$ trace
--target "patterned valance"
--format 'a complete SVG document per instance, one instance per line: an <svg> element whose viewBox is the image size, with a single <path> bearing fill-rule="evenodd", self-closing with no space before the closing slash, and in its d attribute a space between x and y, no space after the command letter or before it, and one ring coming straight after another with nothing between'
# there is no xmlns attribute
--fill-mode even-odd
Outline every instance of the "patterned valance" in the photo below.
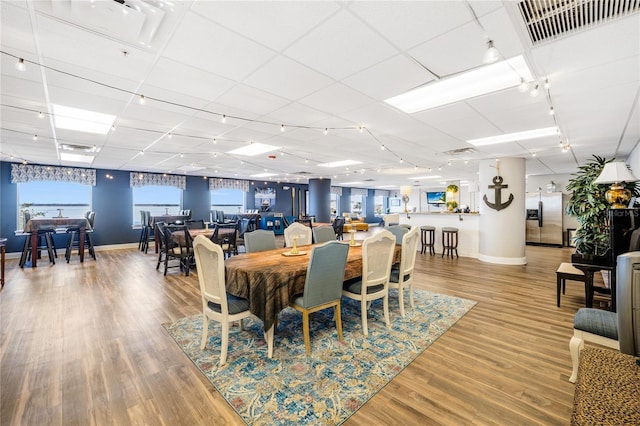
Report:
<svg viewBox="0 0 640 426"><path fill-rule="evenodd" d="M374 194L377 198L378 196L389 197L390 195L390 191L386 190L380 190L376 189L375 191L374 189Z"/></svg>
<svg viewBox="0 0 640 426"><path fill-rule="evenodd" d="M248 192L250 185L249 181L243 180L232 179L216 178L210 178L209 181L209 190L226 189L231 189L240 190L244 192Z"/></svg>
<svg viewBox="0 0 640 426"><path fill-rule="evenodd" d="M160 174L136 172L130 172L130 187L155 186L172 186L182 190L186 190L186 176Z"/></svg>
<svg viewBox="0 0 640 426"><path fill-rule="evenodd" d="M333 194L340 196L342 196L342 187L331 186L330 189L330 193Z"/></svg>
<svg viewBox="0 0 640 426"><path fill-rule="evenodd" d="M351 195L354 196L360 195L361 196L368 196L368 189L356 188L352 188L351 191Z"/></svg>
<svg viewBox="0 0 640 426"><path fill-rule="evenodd" d="M77 183L96 186L96 171L91 169L52 166L48 166L21 164L12 164L11 175L11 183L24 183L36 181L60 181Z"/></svg>

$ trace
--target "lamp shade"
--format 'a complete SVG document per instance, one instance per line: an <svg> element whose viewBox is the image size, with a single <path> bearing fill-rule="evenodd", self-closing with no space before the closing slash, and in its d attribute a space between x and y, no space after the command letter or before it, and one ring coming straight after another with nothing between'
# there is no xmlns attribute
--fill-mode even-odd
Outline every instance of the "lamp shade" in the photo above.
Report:
<svg viewBox="0 0 640 426"><path fill-rule="evenodd" d="M411 195L412 191L412 187L408 185L406 186L401 186L400 190L402 195Z"/></svg>
<svg viewBox="0 0 640 426"><path fill-rule="evenodd" d="M601 173L594 183L599 184L615 183L624 182L634 182L638 180L631 173L624 162L610 162L605 165Z"/></svg>

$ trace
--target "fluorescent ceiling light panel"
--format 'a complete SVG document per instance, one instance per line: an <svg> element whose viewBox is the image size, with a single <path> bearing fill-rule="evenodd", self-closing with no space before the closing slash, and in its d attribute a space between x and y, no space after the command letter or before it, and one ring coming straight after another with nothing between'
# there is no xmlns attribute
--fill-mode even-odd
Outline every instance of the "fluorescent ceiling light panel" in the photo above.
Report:
<svg viewBox="0 0 640 426"><path fill-rule="evenodd" d="M413 180L417 180L432 179L437 179L442 177L438 175L429 175L431 176L427 176L411 177L407 179Z"/></svg>
<svg viewBox="0 0 640 426"><path fill-rule="evenodd" d="M394 185L378 185L380 186L375 186L375 188L395 188L398 186Z"/></svg>
<svg viewBox="0 0 640 426"><path fill-rule="evenodd" d="M61 152L60 155L60 160L63 161L73 162L86 163L92 163L94 159L94 157L89 155L75 154L63 152Z"/></svg>
<svg viewBox="0 0 640 426"><path fill-rule="evenodd" d="M278 174L274 173L264 172L265 173L261 173L250 175L251 177L260 178L275 176Z"/></svg>
<svg viewBox="0 0 640 426"><path fill-rule="evenodd" d="M523 56L521 55L516 57L478 68L411 90L403 94L385 100L385 102L409 114L445 105L513 87L520 85L521 78L528 82L534 80Z"/></svg>
<svg viewBox="0 0 640 426"><path fill-rule="evenodd" d="M355 181L353 182L347 182L339 183L339 185L358 185L364 183L361 181Z"/></svg>
<svg viewBox="0 0 640 426"><path fill-rule="evenodd" d="M253 156L272 151L279 149L280 147L273 146L260 143L251 143L251 144L226 152L229 154L248 156Z"/></svg>
<svg viewBox="0 0 640 426"><path fill-rule="evenodd" d="M340 161L326 163L318 164L318 166L323 167L333 168L338 167L353 165L362 163L360 161L352 160L344 160Z"/></svg>
<svg viewBox="0 0 640 426"><path fill-rule="evenodd" d="M548 128L543 128L524 131L500 135L468 140L467 142L475 146L481 146L509 142L520 141L550 136L558 135L558 127L546 127Z"/></svg>
<svg viewBox="0 0 640 426"><path fill-rule="evenodd" d="M100 134L104 135L108 133L115 120L115 116L76 108L53 104L55 128L72 130L89 133Z"/></svg>

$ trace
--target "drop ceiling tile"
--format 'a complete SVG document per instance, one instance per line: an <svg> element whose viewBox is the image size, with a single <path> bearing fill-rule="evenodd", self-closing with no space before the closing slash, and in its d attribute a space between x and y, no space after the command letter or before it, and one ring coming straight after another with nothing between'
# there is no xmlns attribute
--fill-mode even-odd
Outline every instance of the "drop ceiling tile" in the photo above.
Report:
<svg viewBox="0 0 640 426"><path fill-rule="evenodd" d="M243 112L239 115L245 117L250 114L259 116L268 114L283 107L290 102L284 98L244 85L237 85L226 93L218 98L216 102L223 106L229 106Z"/></svg>
<svg viewBox="0 0 640 426"><path fill-rule="evenodd" d="M236 34L216 24L193 13L189 12L163 52L164 56L178 62L184 63L233 80L241 80L250 74L269 59L274 56L274 52L254 42ZM209 40L204 43L194 42L194 40Z"/></svg>
<svg viewBox="0 0 640 426"><path fill-rule="evenodd" d="M396 54L396 50L386 41L365 25L346 11L341 11L314 29L283 52L288 56L306 65L338 80L363 70Z"/></svg>
<svg viewBox="0 0 640 426"><path fill-rule="evenodd" d="M333 83L333 80L317 72L286 57L279 55L261 67L244 81L245 84L273 94L292 100L297 100Z"/></svg>
<svg viewBox="0 0 640 426"><path fill-rule="evenodd" d="M446 2L407 2L381 1L379 2L352 2L348 7L362 19L392 43L402 49L408 49L452 30L473 19L465 3L452 1Z"/></svg>
<svg viewBox="0 0 640 426"><path fill-rule="evenodd" d="M307 33L309 28L313 28L340 8L335 2L281 2L247 1L245 2L196 2L192 8L194 12L235 32L278 51L283 49Z"/></svg>
<svg viewBox="0 0 640 426"><path fill-rule="evenodd" d="M341 114L372 103L374 100L348 87L341 83L336 83L299 100L299 103L333 115Z"/></svg>

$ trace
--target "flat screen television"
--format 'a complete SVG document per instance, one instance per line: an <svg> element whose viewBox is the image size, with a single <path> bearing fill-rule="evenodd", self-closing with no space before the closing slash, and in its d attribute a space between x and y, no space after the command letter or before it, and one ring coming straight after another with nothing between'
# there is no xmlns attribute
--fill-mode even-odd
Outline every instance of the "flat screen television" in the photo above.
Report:
<svg viewBox="0 0 640 426"><path fill-rule="evenodd" d="M428 204L444 204L446 201L446 192L442 191L438 191L436 192L428 192L426 193L427 201Z"/></svg>

